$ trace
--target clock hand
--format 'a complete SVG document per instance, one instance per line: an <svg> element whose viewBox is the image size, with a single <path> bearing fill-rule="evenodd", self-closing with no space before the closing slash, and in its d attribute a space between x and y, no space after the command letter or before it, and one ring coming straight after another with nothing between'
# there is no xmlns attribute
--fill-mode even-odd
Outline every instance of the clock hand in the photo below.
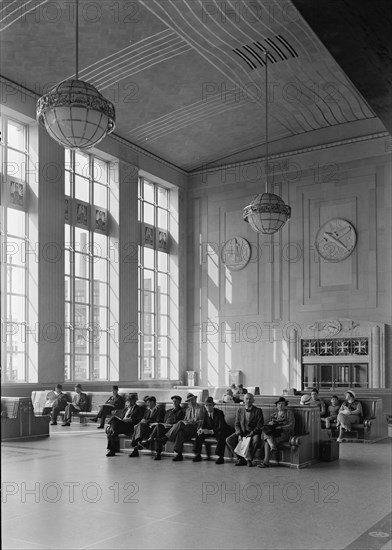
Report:
<svg viewBox="0 0 392 550"><path fill-rule="evenodd" d="M349 251L349 249L339 240L334 237L332 233L326 232L324 232L324 237L329 241L339 246L347 251Z"/></svg>

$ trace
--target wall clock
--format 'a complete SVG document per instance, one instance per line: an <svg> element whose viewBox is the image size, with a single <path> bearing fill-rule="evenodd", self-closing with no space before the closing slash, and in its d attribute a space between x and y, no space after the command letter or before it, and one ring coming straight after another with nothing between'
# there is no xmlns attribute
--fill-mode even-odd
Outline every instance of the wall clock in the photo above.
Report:
<svg viewBox="0 0 392 550"><path fill-rule="evenodd" d="M331 262L338 262L347 258L353 251L356 245L356 231L352 224L346 220L337 218L326 222L318 231L316 236L315 245L320 256L324 259Z"/></svg>
<svg viewBox="0 0 392 550"><path fill-rule="evenodd" d="M250 259L251 255L251 250L250 245L248 241L241 237L235 237L225 242L222 248L221 254L221 258L223 263L226 267L232 271L238 271L242 269L246 266Z"/></svg>

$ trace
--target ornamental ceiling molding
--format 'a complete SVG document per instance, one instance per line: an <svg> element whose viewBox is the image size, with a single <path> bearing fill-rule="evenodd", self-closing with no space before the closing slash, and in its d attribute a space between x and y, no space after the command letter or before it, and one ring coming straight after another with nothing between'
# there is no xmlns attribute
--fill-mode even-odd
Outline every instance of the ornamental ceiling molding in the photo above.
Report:
<svg viewBox="0 0 392 550"><path fill-rule="evenodd" d="M378 132L378 133L361 136L354 138L349 138L337 141L289 151L283 153L269 154L269 160L285 158L304 154L312 152L350 144L384 138L390 138L389 132ZM265 162L265 155L248 160L229 164L222 164L218 166L201 168L196 170L187 172L187 174L192 176L201 174L205 175L211 173L217 172L223 169L239 168L240 167L252 165L257 162L261 163ZM196 183L195 187L199 186ZM205 184L199 184L205 186Z"/></svg>

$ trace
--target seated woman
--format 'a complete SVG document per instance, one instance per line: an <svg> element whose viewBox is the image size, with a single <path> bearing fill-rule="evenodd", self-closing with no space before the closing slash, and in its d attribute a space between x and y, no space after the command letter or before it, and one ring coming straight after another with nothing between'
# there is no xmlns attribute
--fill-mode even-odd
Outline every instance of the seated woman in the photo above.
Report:
<svg viewBox="0 0 392 550"><path fill-rule="evenodd" d="M280 443L288 441L294 433L295 420L293 412L287 408L288 402L281 396L275 404L277 408L276 412L272 414L268 423L262 430L262 436L264 440L264 461L257 465L261 468L269 467L270 451L276 451Z"/></svg>
<svg viewBox="0 0 392 550"><path fill-rule="evenodd" d="M322 424L325 424L325 427L328 429L332 427L336 424L339 410L339 401L337 395L332 395L330 403L327 407L326 413L326 417L322 418L321 417Z"/></svg>
<svg viewBox="0 0 392 550"><path fill-rule="evenodd" d="M355 393L351 390L345 391L345 400L342 404L339 410L337 418L337 427L339 427L339 437L337 438L337 442L343 442L343 431L351 431L351 425L354 423L358 423L363 413L362 408L360 401L356 400Z"/></svg>

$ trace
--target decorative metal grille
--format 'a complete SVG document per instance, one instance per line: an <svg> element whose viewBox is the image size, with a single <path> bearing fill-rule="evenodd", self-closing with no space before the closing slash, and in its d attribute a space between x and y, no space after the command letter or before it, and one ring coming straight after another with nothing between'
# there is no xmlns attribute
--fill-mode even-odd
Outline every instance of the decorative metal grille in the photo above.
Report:
<svg viewBox="0 0 392 550"><path fill-rule="evenodd" d="M308 339L302 340L302 356L306 357L311 356L353 356L351 355L359 356L368 355L368 338L347 338L345 339Z"/></svg>

